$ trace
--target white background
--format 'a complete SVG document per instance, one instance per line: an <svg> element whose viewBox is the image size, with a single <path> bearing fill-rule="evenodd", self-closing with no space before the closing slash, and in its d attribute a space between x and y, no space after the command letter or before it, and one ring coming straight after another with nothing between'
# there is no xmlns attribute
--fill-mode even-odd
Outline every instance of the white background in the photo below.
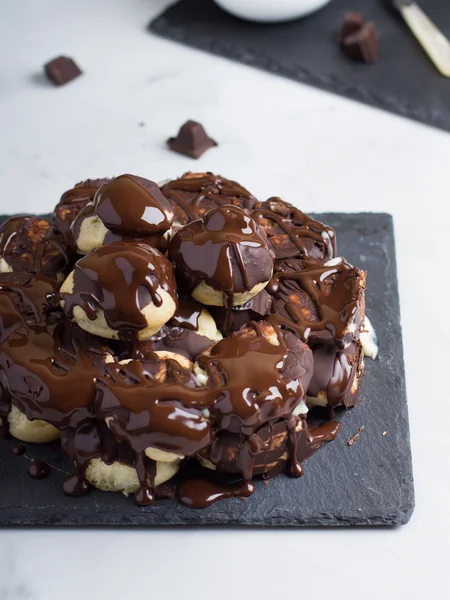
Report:
<svg viewBox="0 0 450 600"><path fill-rule="evenodd" d="M450 520L449 515L449 343L450 135L287 80L158 39L146 31L147 22L169 3L164 0L12 0L0 4L0 212L49 212L63 191L81 179L131 172L157 180L178 175L189 169L216 171L238 180L259 196L281 195L306 211L388 211L394 215L396 234L416 491L416 511L409 525L396 530L109 530L0 530L0 600L108 600L127 597L221 599L250 596L262 600L287 597L298 598L444 598L448 590ZM196 162L168 151L163 143L189 117L201 121L220 144ZM55 88L41 76L42 63L62 53L74 57L86 74L63 88Z"/></svg>

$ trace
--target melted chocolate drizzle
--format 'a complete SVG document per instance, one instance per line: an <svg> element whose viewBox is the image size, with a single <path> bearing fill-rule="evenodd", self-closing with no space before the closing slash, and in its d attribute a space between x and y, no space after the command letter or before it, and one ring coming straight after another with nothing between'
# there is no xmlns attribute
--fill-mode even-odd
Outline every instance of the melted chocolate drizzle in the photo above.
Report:
<svg viewBox="0 0 450 600"><path fill-rule="evenodd" d="M152 247L137 242L131 243L117 242L103 247L80 259L74 266L73 293L62 293L61 297L64 303L64 313L72 319L74 307L79 306L84 310L88 318L95 321L99 309L103 311L106 323L124 339L131 339L134 333L146 328L148 324L143 309L152 302L156 307L161 307L163 301L159 292L160 288L169 293L176 303L176 286L171 265L165 257Z"/></svg>
<svg viewBox="0 0 450 600"><path fill-rule="evenodd" d="M202 281L214 289L223 293L227 308L231 309L233 305L233 294L249 291L255 286L269 280L273 269L273 259L264 235L248 214L238 207L226 206L210 210L203 219L192 222L179 230L169 243L169 256L175 265L179 284L186 292L192 293Z"/></svg>
<svg viewBox="0 0 450 600"><path fill-rule="evenodd" d="M175 213L175 221L180 225L184 225L191 221L199 219L208 211L219 206L232 205L248 210L252 209L257 203L256 199L247 189L235 182L209 172L207 173L187 173L182 177L164 184L161 190L170 203Z"/></svg>
<svg viewBox="0 0 450 600"><path fill-rule="evenodd" d="M104 244L127 240L140 240L159 248L163 245L161 237L170 227L172 216L170 205L161 192L157 184L149 180L140 177L129 175L122 175L102 185L97 191L93 199L78 214L71 227L74 241L78 239L83 221L88 217L97 216L108 230Z"/></svg>
<svg viewBox="0 0 450 600"><path fill-rule="evenodd" d="M341 262L332 266L328 266L302 261L301 265L296 264L294 269L289 261L279 265L274 277L275 281L268 286L268 290L273 296L272 314L267 319L277 329L282 328L289 329L306 342L316 334L324 334L329 338L334 339L339 348L345 348L358 336L364 312L364 301L365 274L357 268L342 260Z"/></svg>
<svg viewBox="0 0 450 600"><path fill-rule="evenodd" d="M336 252L336 235L333 229L313 219L298 209L278 198L271 198L266 201L258 204L251 212L252 217L264 230L277 259L296 257L311 261L326 262L334 257Z"/></svg>
<svg viewBox="0 0 450 600"><path fill-rule="evenodd" d="M92 201L97 191L103 184L107 183L112 180L106 178L101 179L91 179L78 183L71 189L65 192L56 206L53 214L55 221L55 226L58 231L63 234L67 241L71 244L72 240L70 229L71 224L79 213L88 203Z"/></svg>
<svg viewBox="0 0 450 600"><path fill-rule="evenodd" d="M69 221L90 202L85 214L95 211L113 235L127 240L108 245L79 260L74 269L74 294L63 294L64 312L57 305L59 283L44 267L47 257L64 256L65 265L74 260L53 229L22 220L12 227L12 238L0 240L0 255L17 243L17 231L24 231L29 257L16 265L21 272L0 274L0 415L3 433L7 433L7 417L13 402L30 420L41 419L60 429L62 450L75 461L76 472L64 480L63 491L70 496L82 495L90 489L83 475L93 457L110 464L119 461L136 469L140 484L136 503L150 505L155 499L156 462L145 454L149 448L193 458L197 453L212 463L220 474L235 476L228 486L209 477L184 481L177 494L182 502L193 507L207 506L220 498L251 495L254 485L249 481L257 474L268 478L286 469L291 476L301 476L303 460L336 436L340 423L326 422L316 426L293 413L306 396L326 392L330 406L351 405L356 399L353 383L361 372L361 347L357 339L364 310L364 274L344 261L328 266L317 264L332 258L336 252L334 231L276 198L256 206L256 199L238 184L210 174L188 175L161 187L171 210L154 183L130 176L83 182L65 194L55 211L58 229L67 235ZM224 292L228 299L222 330L227 334L238 327L236 314L242 316L242 329L216 344L198 333L202 306L184 297L171 321L147 342L136 342L135 333L147 325L141 309L150 303L161 305L160 286L176 300L176 284L169 261L151 246L153 235L160 239L169 226L173 211L178 224L205 216L176 233L171 249L181 287L188 293L201 280ZM77 304L93 319L100 308L109 326L120 333L121 341L110 343L88 334L68 320ZM269 245L277 257L274 276L265 291L238 309L231 310L231 294L248 290L271 276L273 261ZM208 377L204 387L190 369L183 369L175 360L156 357L155 350L175 352L197 361ZM30 468L34 477L49 473L49 465L34 463ZM111 351L118 358L133 359L127 364L104 364ZM130 241L131 236L144 236L147 244ZM275 331L279 345L272 345L267 338ZM303 343L308 340L313 352Z"/></svg>

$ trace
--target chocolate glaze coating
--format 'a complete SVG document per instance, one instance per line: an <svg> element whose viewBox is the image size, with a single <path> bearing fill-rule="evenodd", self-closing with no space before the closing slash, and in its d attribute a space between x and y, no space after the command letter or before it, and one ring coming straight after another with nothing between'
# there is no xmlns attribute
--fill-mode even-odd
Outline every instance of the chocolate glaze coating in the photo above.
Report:
<svg viewBox="0 0 450 600"><path fill-rule="evenodd" d="M167 182L161 187L161 191L168 200L175 215L175 223L180 226L200 218L208 211L219 206L230 204L250 211L257 203L256 198L247 190L236 182L212 173L194 173L188 172L180 178Z"/></svg>
<svg viewBox="0 0 450 600"><path fill-rule="evenodd" d="M364 273L344 261L326 266L322 264L336 253L334 231L276 198L256 206L256 199L238 184L210 174L186 176L161 187L170 208L153 182L146 188L138 178L121 177L110 183L103 180L86 181L65 194L55 211L58 229L66 234L72 217L95 197L95 210L112 234L125 237L124 241L109 244L81 259L75 266L75 294L64 295L66 315L70 316L74 306L81 305L91 319L100 307L110 327L120 331L120 341L110 343L96 338L69 321L57 305L58 283L43 272L46 239L36 239L28 252L31 269L0 275L0 412L3 433L7 432L6 418L13 402L30 419L43 419L60 429L63 450L75 461L76 473L65 481L64 488L69 495L78 495L89 489L83 477L90 460L99 457L108 464L118 461L136 468L141 483L137 501L145 505L153 501L156 463L144 454L147 446L191 457L198 453L212 462L217 471L246 479L221 489L211 482L186 485L182 494L190 506L206 506L217 493L221 497L252 493L250 478L257 475L271 476L284 470L297 477L302 473L301 461L337 434L338 424L328 423L318 426L292 413L305 398L326 391L330 408L356 403L363 370L359 330L364 313ZM157 307L159 284L176 300L177 285L189 293L196 281L212 281L228 294L247 290L269 277L274 263L268 246L276 255L274 276L267 288L238 310L212 309L222 332L231 336L217 343L199 334L198 324L202 306L184 298L173 318L150 340L138 343L135 333L147 325L140 309L152 301ZM169 261L156 250L129 237L161 238L175 212L179 224L201 217L211 209L204 220L191 223L174 237L171 259L183 263L176 283ZM205 387L190 369L183 369L175 360L158 358L153 352L160 350L174 352L197 362L208 374ZM131 211L123 200L122 183L138 195ZM115 359L133 359L127 364L104 364L109 348L114 348ZM184 243L194 247L194 253L179 251ZM280 345L269 343L275 333ZM184 264L190 276L183 281ZM156 209L145 215L141 208Z"/></svg>
<svg viewBox="0 0 450 600"><path fill-rule="evenodd" d="M311 218L298 209L279 198L274 197L258 204L251 212L252 217L265 232L277 259L298 258L316 262L326 262L334 257L336 252L336 235L333 229Z"/></svg>
<svg viewBox="0 0 450 600"><path fill-rule="evenodd" d="M95 319L100 308L103 312L107 323L113 330L118 331L121 338L130 339L134 333L146 328L148 323L142 311L150 302L158 307L162 305L163 300L158 290L163 289L176 301L176 286L171 265L167 259L154 248L138 242L116 242L98 249L77 261L74 270L74 287L72 293L62 293L61 298L64 304L64 313L72 319L74 306L81 306L89 319Z"/></svg>
<svg viewBox="0 0 450 600"><path fill-rule="evenodd" d="M224 307L208 307L216 322L218 328L224 336L228 336L233 332L237 331L252 321L259 321L263 319L269 314L272 304L272 296L264 289L243 305L237 306L230 310Z"/></svg>
<svg viewBox="0 0 450 600"><path fill-rule="evenodd" d="M297 261L293 263L289 260L279 263L273 279L267 288L273 297L271 314L268 320L277 328L285 328L293 332L306 342L310 339L319 338L334 339L339 348L345 348L355 339L359 337L364 311L365 273L343 260L331 266L322 265L305 261Z"/></svg>
<svg viewBox="0 0 450 600"><path fill-rule="evenodd" d="M72 234L74 241L78 239L83 220L92 216L98 216L108 230L105 238L104 245L114 242L129 240L140 240L159 248L164 247L162 236L170 227L173 215L169 204L161 192L157 184L147 179L131 175L121 175L101 186L96 192L93 200L82 209L71 225Z"/></svg>
<svg viewBox="0 0 450 600"><path fill-rule="evenodd" d="M363 356L361 345L357 340L344 349L340 349L331 341L317 341L310 344L314 358L314 364L313 375L308 388L307 395L315 398L321 392L326 393L329 407L334 408L342 405L348 408L354 406L358 398L361 377L363 370Z"/></svg>
<svg viewBox="0 0 450 600"><path fill-rule="evenodd" d="M305 345L294 354L283 345L274 345L262 336L245 335L241 333L222 340L213 346L209 355L200 357L199 364L208 374L209 384L220 390L212 408L212 414L218 429L249 436L264 423L277 420L289 416L306 393L302 386L301 379L306 373L304 362L310 363L310 349Z"/></svg>
<svg viewBox="0 0 450 600"><path fill-rule="evenodd" d="M42 271L47 277L55 278L59 273L67 272L71 258L70 253L62 236L57 233L52 223L42 218L29 216L17 216L9 219L0 226L0 257L15 271L37 272Z"/></svg>
<svg viewBox="0 0 450 600"><path fill-rule="evenodd" d="M72 324L48 312L48 298L56 293L55 283L40 276L30 276L28 281L12 280L0 284L0 380L4 392L30 420L43 419L59 429L75 425L89 417L95 389L94 379L102 372L106 351L93 337Z"/></svg>
<svg viewBox="0 0 450 600"><path fill-rule="evenodd" d="M270 279L273 268L273 259L264 234L246 212L238 207L225 206L208 211L202 219L193 222L180 229L170 241L168 251L170 259L174 262L179 286L188 293L192 293L200 282L204 282L214 289L223 292L227 299L227 308L233 305L233 294L249 291L255 286Z"/></svg>
<svg viewBox="0 0 450 600"><path fill-rule="evenodd" d="M98 189L104 184L112 180L106 178L99 179L89 179L85 181L77 183L73 188L65 192L56 206L54 210L53 216L55 220L56 229L66 237L68 241L72 241L70 230L71 224L79 213L88 203L92 201Z"/></svg>

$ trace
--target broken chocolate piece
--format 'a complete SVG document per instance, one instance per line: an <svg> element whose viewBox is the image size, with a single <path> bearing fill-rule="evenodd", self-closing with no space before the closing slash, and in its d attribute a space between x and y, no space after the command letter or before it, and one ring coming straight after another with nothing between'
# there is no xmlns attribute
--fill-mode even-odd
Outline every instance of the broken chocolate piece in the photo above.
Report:
<svg viewBox="0 0 450 600"><path fill-rule="evenodd" d="M166 141L170 148L174 151L188 156L197 159L208 149L218 144L208 136L204 128L200 123L190 120L181 127L176 138L170 138Z"/></svg>
<svg viewBox="0 0 450 600"><path fill-rule="evenodd" d="M56 85L61 86L71 81L83 73L71 57L61 56L50 61L43 66L48 79Z"/></svg>
<svg viewBox="0 0 450 600"><path fill-rule="evenodd" d="M376 62L378 55L378 37L373 23L369 22L363 25L359 30L345 38L341 45L344 52L351 60L364 62L368 64Z"/></svg>
<svg viewBox="0 0 450 600"><path fill-rule="evenodd" d="M344 19L339 32L339 40L341 44L344 42L347 37L357 32L362 28L365 23L365 19L362 13L356 12L349 12L345 14Z"/></svg>

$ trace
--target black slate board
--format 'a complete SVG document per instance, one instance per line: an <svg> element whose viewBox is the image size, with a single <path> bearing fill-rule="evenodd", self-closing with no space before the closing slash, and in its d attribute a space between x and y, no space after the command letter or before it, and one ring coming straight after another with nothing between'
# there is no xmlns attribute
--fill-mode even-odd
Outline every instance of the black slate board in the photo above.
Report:
<svg viewBox="0 0 450 600"><path fill-rule="evenodd" d="M224 500L204 510L190 509L170 500L163 500L148 508L140 508L121 495L94 491L82 498L72 499L63 496L60 486L65 474L71 471L71 463L61 458L58 444L43 446L27 444L26 456L17 457L12 454L13 440L0 440L0 525L201 525L206 524L268 526L306 526L397 525L406 523L412 514L414 498L397 283L392 216L384 214L342 214L330 213L317 216L337 229L339 252L368 272L367 310L379 336L380 354L376 361L367 360L362 398L357 407L340 415L342 426L339 437L305 462L305 475L297 480L281 474L266 485L258 480L256 494L245 500L236 499ZM27 466L31 458L41 459L56 467L49 478L37 481L27 476ZM344 442L364 424L365 430L352 448Z"/></svg>
<svg viewBox="0 0 450 600"><path fill-rule="evenodd" d="M391 3L383 0L334 0L321 11L303 19L283 24L257 24L240 20L226 13L210 0L182 0L150 24L151 31L168 38L303 82L313 85L338 94L450 131L450 80L440 75L412 35L399 15L391 7ZM358 10L375 23L380 37L380 59L374 66L353 63L343 55L337 44L337 32L344 15L349 10ZM447 0L421 0L421 5L450 39L450 8Z"/></svg>

